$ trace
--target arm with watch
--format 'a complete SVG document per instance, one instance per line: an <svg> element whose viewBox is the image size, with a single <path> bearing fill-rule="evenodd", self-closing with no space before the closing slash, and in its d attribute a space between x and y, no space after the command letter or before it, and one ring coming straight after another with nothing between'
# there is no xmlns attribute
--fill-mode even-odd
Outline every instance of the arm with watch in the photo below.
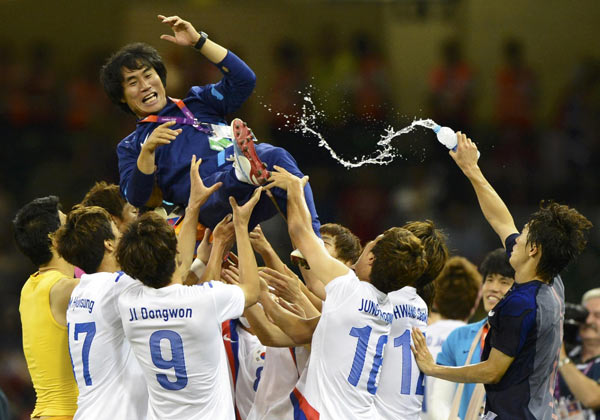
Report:
<svg viewBox="0 0 600 420"><path fill-rule="evenodd" d="M560 355L558 366L558 371L560 375L565 382L574 398L582 403L586 407L595 410L600 409L600 384L580 371L567 355L563 344Z"/></svg>

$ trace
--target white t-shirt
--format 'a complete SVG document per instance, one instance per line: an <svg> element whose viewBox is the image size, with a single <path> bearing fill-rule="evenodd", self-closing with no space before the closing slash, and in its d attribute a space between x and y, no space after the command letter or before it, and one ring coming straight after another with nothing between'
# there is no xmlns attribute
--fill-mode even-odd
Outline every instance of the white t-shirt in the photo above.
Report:
<svg viewBox="0 0 600 420"><path fill-rule="evenodd" d="M289 348L281 348L267 347L264 367L253 406L246 420L272 420L293 419L294 410L290 396L307 364L310 352L305 346Z"/></svg>
<svg viewBox="0 0 600 420"><path fill-rule="evenodd" d="M441 350L443 344L450 333L455 329L466 324L464 321L443 319L428 326L426 334L426 342L434 361L436 360L438 354ZM425 400L423 406L423 412L421 415L421 420L432 420L437 418L438 410L436 410L436 403L431 396L432 392L425 391ZM430 390L436 387L444 387L450 382L441 379L427 376L426 379L426 390Z"/></svg>
<svg viewBox="0 0 600 420"><path fill-rule="evenodd" d="M393 317L392 307L387 295L378 290L371 284L359 280L351 269L348 273L333 280L325 287L327 297L323 304L322 315L313 335L311 346L311 351L305 383L301 380L291 396L295 411L303 412L307 419L319 413L321 420L357 419L370 420L376 416L374 401L385 344L389 334Z"/></svg>
<svg viewBox="0 0 600 420"><path fill-rule="evenodd" d="M223 338L228 358L231 376L234 387L234 394L235 406L241 420L246 420L253 405L258 386L261 380L265 361L265 346L261 344L257 337L242 328L241 323L237 320L230 320L223 323Z"/></svg>
<svg viewBox="0 0 600 420"><path fill-rule="evenodd" d="M139 283L123 273L112 273L102 272L89 275L82 275L80 282L73 290L66 314L68 324L69 348L75 376L79 389L78 408L73 419L109 418L114 419L145 419L147 410L148 394L142 372L129 344L126 340L117 303L118 296L127 288Z"/></svg>
<svg viewBox="0 0 600 420"><path fill-rule="evenodd" d="M119 308L126 335L145 376L149 392L148 420L215 419L234 420L233 399L221 327L223 321L241 316L244 309L245 298L242 289L235 286L213 281L193 286L173 285L156 289L139 284L126 290L119 298Z"/></svg>
<svg viewBox="0 0 600 420"><path fill-rule="evenodd" d="M385 348L384 358L379 385L375 398L375 405L381 418L391 420L395 419L418 420L420 416L424 390L424 376L420 371L410 348L412 327L417 327L424 331L427 325L428 308L425 302L418 296L415 287L406 286L400 290L388 293L394 317L389 338Z"/></svg>

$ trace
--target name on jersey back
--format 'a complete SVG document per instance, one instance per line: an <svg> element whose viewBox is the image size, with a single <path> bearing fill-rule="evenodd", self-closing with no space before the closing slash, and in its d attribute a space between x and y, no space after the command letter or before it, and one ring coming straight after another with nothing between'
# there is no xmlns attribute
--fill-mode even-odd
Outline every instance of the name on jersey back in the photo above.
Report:
<svg viewBox="0 0 600 420"><path fill-rule="evenodd" d="M389 312L383 312L380 308L379 304L369 299L364 299L364 297L361 301L361 305L358 311L367 313L371 315L375 316L387 323L391 323L393 319L393 314Z"/></svg>
<svg viewBox="0 0 600 420"><path fill-rule="evenodd" d="M129 322L135 322L133 321L152 319L161 319L165 322L169 321L169 319L180 318L192 318L192 308L165 308L149 309L145 307L136 308L136 307L129 308L130 317Z"/></svg>

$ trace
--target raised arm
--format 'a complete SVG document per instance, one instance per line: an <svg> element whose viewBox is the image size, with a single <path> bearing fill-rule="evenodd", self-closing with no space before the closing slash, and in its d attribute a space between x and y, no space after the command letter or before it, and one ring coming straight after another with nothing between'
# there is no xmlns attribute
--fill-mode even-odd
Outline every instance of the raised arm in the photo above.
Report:
<svg viewBox="0 0 600 420"><path fill-rule="evenodd" d="M225 77L219 83L208 85L207 89L196 87L192 88L193 93L201 96L205 103L209 104L222 115L236 111L253 92L256 82L256 77L253 71L243 61L230 51L209 39L206 34L198 32L191 23L184 20L177 16L166 17L158 14L158 18L172 29L174 35L161 34L161 39L186 47L194 47L210 61L218 67Z"/></svg>
<svg viewBox="0 0 600 420"><path fill-rule="evenodd" d="M198 219L200 208L214 191L221 187L222 183L216 183L210 187L205 187L199 175L199 167L201 163L201 159L196 160L196 156L193 154L190 169L190 196L185 216L182 222L181 229L178 238L178 250L176 278L181 279L183 283L186 279L193 260L193 256L195 247Z"/></svg>
<svg viewBox="0 0 600 420"><path fill-rule="evenodd" d="M235 233L232 215L226 215L224 219L215 227L213 237L213 243L208 263L198 283L201 283L212 280L218 280L220 277L224 254L230 249L233 243Z"/></svg>
<svg viewBox="0 0 600 420"><path fill-rule="evenodd" d="M506 238L511 234L518 232L514 222L513 218L505 204L490 184L483 175L477 163L477 148L473 142L464 134L457 132L457 150L448 152L472 184L484 216L493 229L498 235L504 247Z"/></svg>
<svg viewBox="0 0 600 420"><path fill-rule="evenodd" d="M285 265L279 257L263 233L260 225L257 225L250 234L250 240L253 248L263 259L266 266L275 270L280 271L284 270Z"/></svg>
<svg viewBox="0 0 600 420"><path fill-rule="evenodd" d="M301 288L302 282L288 267L284 265L284 272L280 272L269 268L259 271L259 276L274 288L274 293L288 302L298 306L303 310L307 318L312 318L320 315L320 311L314 306L306 295L302 292Z"/></svg>
<svg viewBox="0 0 600 420"><path fill-rule="evenodd" d="M287 207L288 229L292 243L301 251L315 275L319 279L325 284L338 277L348 273L349 269L342 263L329 255L322 243L313 231L311 217L304 196L304 187L308 181L308 177L298 178L279 166L274 166L275 170L271 172L270 183L265 188L278 187L287 190Z"/></svg>
<svg viewBox="0 0 600 420"><path fill-rule="evenodd" d="M195 47L200 39L201 35L190 22L184 20L177 16L173 16L167 17L162 15L158 15L158 19L163 23L171 27L174 35L163 34L160 38L178 45ZM222 61L227 54L228 50L207 38L199 50L207 59L216 64Z"/></svg>
<svg viewBox="0 0 600 420"><path fill-rule="evenodd" d="M259 291L259 281L258 270L254 252L252 249L248 233L248 224L252 211L259 200L263 188L259 187L254 192L250 199L243 206L239 206L233 197L229 198L230 203L233 210L233 219L238 255L238 266L240 274L240 283L239 287L243 290L245 297L245 307L248 308L257 302Z"/></svg>
<svg viewBox="0 0 600 420"><path fill-rule="evenodd" d="M314 331L320 319L320 315L309 319L305 319L293 314L276 303L268 293L261 293L260 301L263 306L265 312L281 330L293 340L296 345L307 344L311 342Z"/></svg>

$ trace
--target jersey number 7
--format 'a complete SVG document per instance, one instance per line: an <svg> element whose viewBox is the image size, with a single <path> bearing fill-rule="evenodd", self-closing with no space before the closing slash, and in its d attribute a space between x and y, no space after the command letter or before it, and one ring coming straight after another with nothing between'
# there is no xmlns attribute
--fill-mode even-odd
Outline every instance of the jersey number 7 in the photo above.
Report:
<svg viewBox="0 0 600 420"><path fill-rule="evenodd" d="M92 386L92 379L89 370L89 356L92 342L96 332L96 326L95 322L88 322L86 323L76 323L74 330L74 341L79 341L79 334L85 333L85 336L82 348L82 356L83 374L86 386ZM71 356L72 359L72 353Z"/></svg>

